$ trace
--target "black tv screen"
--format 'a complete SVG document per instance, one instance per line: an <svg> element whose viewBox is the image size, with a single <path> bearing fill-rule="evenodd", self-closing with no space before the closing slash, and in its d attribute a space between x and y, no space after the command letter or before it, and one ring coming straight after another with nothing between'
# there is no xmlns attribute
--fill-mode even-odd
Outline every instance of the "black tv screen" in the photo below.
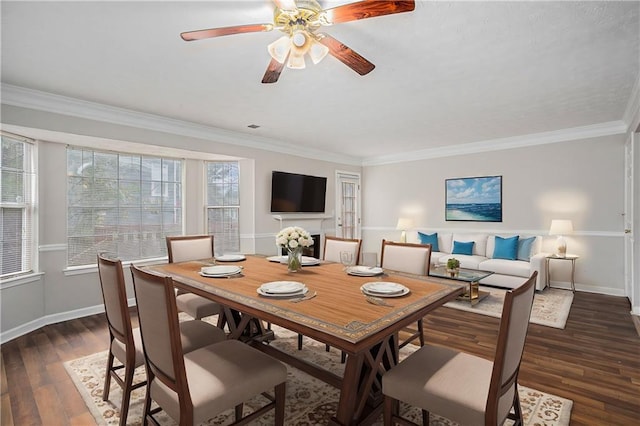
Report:
<svg viewBox="0 0 640 426"><path fill-rule="evenodd" d="M327 178L276 171L272 171L272 178L271 207L271 212L321 213L325 212L325 206L326 186Z"/></svg>

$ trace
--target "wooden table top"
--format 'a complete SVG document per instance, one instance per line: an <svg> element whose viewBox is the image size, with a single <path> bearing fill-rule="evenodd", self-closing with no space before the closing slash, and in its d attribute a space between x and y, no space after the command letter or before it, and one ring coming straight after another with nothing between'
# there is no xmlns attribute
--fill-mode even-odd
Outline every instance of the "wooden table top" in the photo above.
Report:
<svg viewBox="0 0 640 426"><path fill-rule="evenodd" d="M360 277L347 274L340 263L324 262L316 266L305 266L297 273L288 273L286 265L272 262L261 256L247 256L246 261L227 263L243 267L242 275L226 278L203 277L199 273L202 266L209 263L205 260L150 266L146 268L152 272L172 276L176 287L198 294L237 310L303 334L353 354L369 348L383 337L397 331L423 317L430 311L461 294L464 288L461 283L429 277L414 277L385 271L384 275L376 277ZM317 291L316 298L293 304L290 300L265 297L258 294L257 290L262 284L273 281L296 281L304 283L311 292ZM404 296L384 299L393 307L375 305L368 302L359 288L364 284L372 281L382 281L398 283L410 289L410 293Z"/></svg>

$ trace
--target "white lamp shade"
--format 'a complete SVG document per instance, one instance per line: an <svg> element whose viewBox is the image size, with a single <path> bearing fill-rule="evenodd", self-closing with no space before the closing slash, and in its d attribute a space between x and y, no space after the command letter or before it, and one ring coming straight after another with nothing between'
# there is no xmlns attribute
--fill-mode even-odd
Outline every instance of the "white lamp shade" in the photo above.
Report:
<svg viewBox="0 0 640 426"><path fill-rule="evenodd" d="M398 220L396 229L401 230L405 230L409 229L413 226L413 222L411 219L407 218L399 218Z"/></svg>
<svg viewBox="0 0 640 426"><path fill-rule="evenodd" d="M283 36L272 43L268 45L268 51L272 58L280 63L284 63L290 50L291 42L289 36Z"/></svg>
<svg viewBox="0 0 640 426"><path fill-rule="evenodd" d="M573 233L573 226L571 220L557 220L553 219L551 223L550 232L549 230L549 235L568 235Z"/></svg>

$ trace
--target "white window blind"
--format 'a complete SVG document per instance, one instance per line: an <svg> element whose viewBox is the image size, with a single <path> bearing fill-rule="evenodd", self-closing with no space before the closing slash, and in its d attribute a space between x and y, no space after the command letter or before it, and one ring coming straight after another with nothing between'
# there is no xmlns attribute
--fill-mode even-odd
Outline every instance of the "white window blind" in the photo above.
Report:
<svg viewBox="0 0 640 426"><path fill-rule="evenodd" d="M165 236L182 234L182 161L178 159L154 157L123 153L87 150L82 148L68 147L67 152L68 198L67 228L68 246L68 266L95 264L97 252L111 252L123 260L135 260L166 256Z"/></svg>
<svg viewBox="0 0 640 426"><path fill-rule="evenodd" d="M214 236L215 253L219 255L226 253L238 253L240 249L239 222L239 210L240 206L239 195L239 162L207 162L207 219L208 233Z"/></svg>
<svg viewBox="0 0 640 426"><path fill-rule="evenodd" d="M2 251L0 258L0 277L5 278L28 273L33 271L34 252L35 248L33 230L35 206L35 192L36 178L34 162L34 153L35 147L30 143L2 134L0 160L0 182L1 186L0 207L0 235Z"/></svg>

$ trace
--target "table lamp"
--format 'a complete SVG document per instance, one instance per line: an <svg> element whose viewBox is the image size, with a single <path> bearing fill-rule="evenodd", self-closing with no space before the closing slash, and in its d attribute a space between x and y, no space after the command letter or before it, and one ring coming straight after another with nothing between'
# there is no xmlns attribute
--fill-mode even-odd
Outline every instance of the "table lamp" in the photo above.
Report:
<svg viewBox="0 0 640 426"><path fill-rule="evenodd" d="M406 243L406 230L412 227L413 223L412 219L406 218L399 218L397 224L396 229L403 231L401 233L400 242L405 243Z"/></svg>
<svg viewBox="0 0 640 426"><path fill-rule="evenodd" d="M549 235L556 235L558 236L556 244L557 247L556 252L557 257L566 257L566 253L567 245L564 236L573 233L573 226L571 220L556 220L552 220Z"/></svg>

